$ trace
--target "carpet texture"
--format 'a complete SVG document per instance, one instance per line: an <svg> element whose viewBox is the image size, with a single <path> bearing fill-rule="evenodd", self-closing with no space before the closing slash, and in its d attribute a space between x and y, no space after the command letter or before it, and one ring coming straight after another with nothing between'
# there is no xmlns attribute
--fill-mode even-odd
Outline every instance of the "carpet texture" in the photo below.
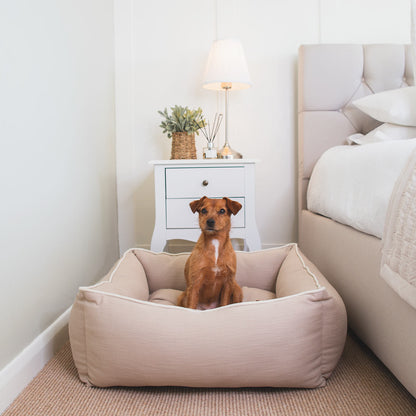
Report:
<svg viewBox="0 0 416 416"><path fill-rule="evenodd" d="M3 414L3 416L58 416L67 415L132 416L136 415L147 416L153 415L162 416L242 416L274 416L325 416L407 416L416 415L416 399L411 396L374 355L351 334L349 334L341 361L325 387L313 390L301 389L246 388L242 389L204 389L169 387L123 388L110 388L104 389L88 387L79 381L68 344L52 359Z"/></svg>

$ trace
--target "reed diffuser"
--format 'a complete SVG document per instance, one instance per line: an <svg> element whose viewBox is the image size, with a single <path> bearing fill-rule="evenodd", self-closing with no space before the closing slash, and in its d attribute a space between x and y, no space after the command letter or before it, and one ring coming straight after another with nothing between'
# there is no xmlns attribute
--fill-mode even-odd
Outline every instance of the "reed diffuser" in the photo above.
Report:
<svg viewBox="0 0 416 416"><path fill-rule="evenodd" d="M223 115L216 113L212 124L208 121L203 125L201 126L201 130L207 141L207 146L203 150L203 158L208 159L217 158L218 156L217 148L214 147L214 141L216 137L222 121Z"/></svg>

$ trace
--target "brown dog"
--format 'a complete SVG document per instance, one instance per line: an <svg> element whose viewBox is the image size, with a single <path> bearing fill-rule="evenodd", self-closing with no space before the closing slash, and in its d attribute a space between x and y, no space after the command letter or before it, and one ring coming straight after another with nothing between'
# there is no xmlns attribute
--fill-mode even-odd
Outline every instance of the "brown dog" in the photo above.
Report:
<svg viewBox="0 0 416 416"><path fill-rule="evenodd" d="M241 204L228 198L216 199L210 199L204 196L199 200L191 202L190 206L193 213L199 212L199 225L202 232L185 266L186 289L177 302L179 306L195 309L209 309L242 301L242 290L235 280L236 266L236 256L229 237L231 225L231 214L236 215L241 208Z"/></svg>

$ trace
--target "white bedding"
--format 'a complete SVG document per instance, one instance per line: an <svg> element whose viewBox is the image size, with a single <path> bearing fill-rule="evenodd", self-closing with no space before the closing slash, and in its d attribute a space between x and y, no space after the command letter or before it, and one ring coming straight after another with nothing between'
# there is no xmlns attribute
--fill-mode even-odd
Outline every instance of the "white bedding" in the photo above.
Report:
<svg viewBox="0 0 416 416"><path fill-rule="evenodd" d="M334 147L325 152L318 161L315 166L310 179L307 196L307 204L308 210L320 214L369 234L382 238L388 205L395 183L405 166L412 152L416 147L416 138L414 139L389 141L369 144L362 146L340 146Z"/></svg>

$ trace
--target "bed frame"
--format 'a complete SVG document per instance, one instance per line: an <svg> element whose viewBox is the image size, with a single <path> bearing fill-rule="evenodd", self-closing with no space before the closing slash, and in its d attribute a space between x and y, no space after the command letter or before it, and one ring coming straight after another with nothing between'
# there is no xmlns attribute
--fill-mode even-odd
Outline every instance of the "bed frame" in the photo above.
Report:
<svg viewBox="0 0 416 416"><path fill-rule="evenodd" d="M386 365L412 395L416 397L416 311L399 297L379 276L382 240L308 211L306 205L306 193L312 169L322 153L331 147L344 144L347 136L356 133L367 133L380 124L355 108L351 102L359 97L380 91L414 85L414 80L411 68L411 51L408 45L328 45L302 45L299 50L298 85L298 157L299 244L302 250L318 267L340 294L346 305L350 327Z"/></svg>

